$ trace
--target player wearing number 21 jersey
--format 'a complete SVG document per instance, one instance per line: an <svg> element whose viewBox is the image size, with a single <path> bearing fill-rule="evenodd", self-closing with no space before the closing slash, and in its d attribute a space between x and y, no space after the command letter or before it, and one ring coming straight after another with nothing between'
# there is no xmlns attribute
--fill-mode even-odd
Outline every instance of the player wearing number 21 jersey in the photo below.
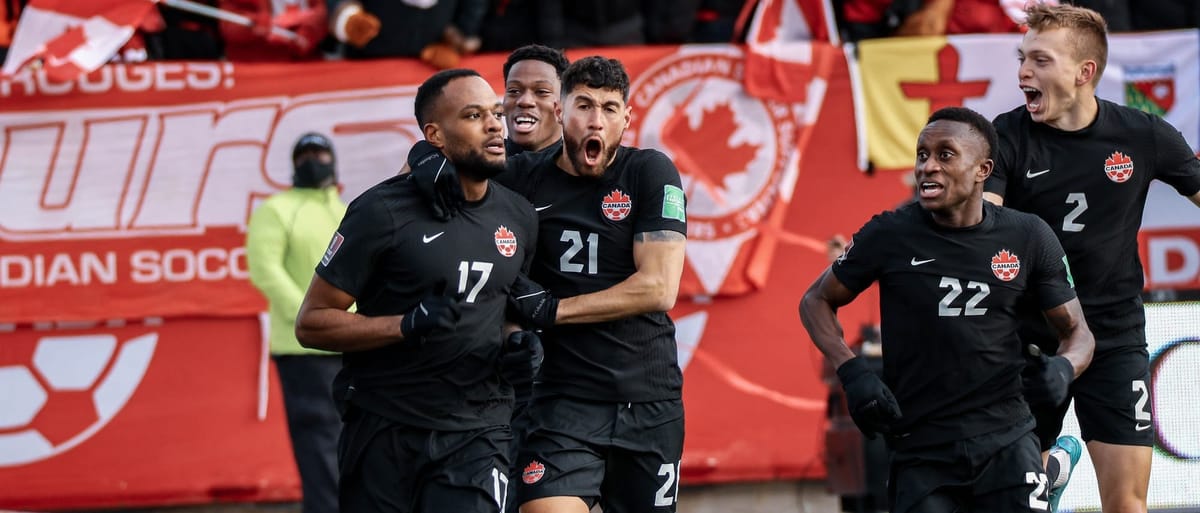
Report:
<svg viewBox="0 0 1200 513"><path fill-rule="evenodd" d="M560 107L565 141L557 150L515 156L498 180L529 199L540 217L537 249L530 273L533 283L521 291L515 283L511 304L530 324L543 329L545 356L529 410L530 426L519 448L517 499L526 513L584 512L597 501L607 513L675 511L678 473L684 434L681 369L678 364L674 325L666 312L673 306L683 266L687 208L678 170L660 151L620 146L621 135L629 121L627 73L617 60L588 56L571 64L563 75Z"/></svg>
<svg viewBox="0 0 1200 513"><path fill-rule="evenodd" d="M1027 361L1018 331L1018 305L1030 300L1058 327L1063 352L1046 360L1045 373L1028 384L1044 390L1039 399L1057 403L1065 397L1069 381L1089 364L1093 344L1074 293L1064 252L1046 224L1034 216L983 202L983 182L991 170L996 134L989 121L971 110L954 107L935 112L919 136L915 174L920 200L873 218L856 233L845 253L814 283L801 302L801 316L814 342L837 369L853 419L865 434L882 433L894 451L888 488L894 513L972 511L1046 511L1046 483L1028 404L1022 395L1021 371ZM874 282L879 282L883 362L882 380L845 346L835 312Z"/></svg>

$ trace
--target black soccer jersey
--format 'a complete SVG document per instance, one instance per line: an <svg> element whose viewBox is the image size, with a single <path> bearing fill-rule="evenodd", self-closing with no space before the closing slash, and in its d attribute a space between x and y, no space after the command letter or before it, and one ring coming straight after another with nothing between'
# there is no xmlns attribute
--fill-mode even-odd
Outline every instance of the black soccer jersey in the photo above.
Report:
<svg viewBox="0 0 1200 513"><path fill-rule="evenodd" d="M502 383L496 371L508 288L532 257L538 221L527 200L497 184L491 184L484 199L466 204L459 215L444 223L433 219L408 174L388 179L366 191L351 203L326 256L315 268L318 275L355 298L358 312L367 316L400 315L414 308L419 300L441 284L462 298L462 317L452 333L431 333L423 342L405 341L368 351L344 353L344 368L335 383L335 397L348 397L355 404L404 425L435 430L464 430L509 423L513 391Z"/></svg>
<svg viewBox="0 0 1200 513"><path fill-rule="evenodd" d="M528 151L522 146L514 142L509 138L504 139L506 154L510 157L525 153ZM554 143L542 149L531 153L557 153L562 145L562 140L561 138Z"/></svg>
<svg viewBox="0 0 1200 513"><path fill-rule="evenodd" d="M1021 396L1020 371L1024 364L1018 332L1017 305L1031 296L1043 310L1056 307L1075 297L1062 248L1044 222L1031 215L985 203L983 222L967 229L938 226L919 204L910 204L876 216L855 234L846 254L832 265L833 274L852 291L861 292L873 282L879 281L884 380L896 397L904 415L898 431L909 433L908 443L915 444L969 438L1029 419L1029 410Z"/></svg>
<svg viewBox="0 0 1200 513"><path fill-rule="evenodd" d="M1097 119L1086 129L1068 133L1033 121L1024 106L998 116L994 122L1000 137L996 165L984 189L1003 196L1006 206L1038 215L1050 225L1066 250L1088 324L1099 340L1108 335L1145 324L1139 296L1143 287L1143 273L1137 250L1137 238L1150 182L1156 178L1173 186L1179 193L1190 196L1200 190L1200 164L1180 133L1161 118L1100 99Z"/></svg>
<svg viewBox="0 0 1200 513"><path fill-rule="evenodd" d="M678 171L670 160L660 151L620 147L614 161L600 179L571 176L555 164L560 151L523 154L510 159L506 183L531 201L540 218L538 245L530 276L557 297L564 298L607 289L631 276L637 270L633 256L634 234L664 230L686 234L685 200ZM544 333L546 355L536 391L537 395L560 394L588 400L627 402L654 401L681 397L682 373L677 362L674 324L664 311L607 322L557 326Z"/></svg>

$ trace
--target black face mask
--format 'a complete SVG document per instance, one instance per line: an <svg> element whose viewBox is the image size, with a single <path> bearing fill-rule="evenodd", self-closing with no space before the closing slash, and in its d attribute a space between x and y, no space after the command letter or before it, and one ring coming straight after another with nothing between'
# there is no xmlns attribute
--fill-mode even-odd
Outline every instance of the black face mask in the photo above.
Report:
<svg viewBox="0 0 1200 513"><path fill-rule="evenodd" d="M319 188L328 179L336 175L333 164L327 164L311 158L302 162L295 167L293 178L293 186L300 188Z"/></svg>

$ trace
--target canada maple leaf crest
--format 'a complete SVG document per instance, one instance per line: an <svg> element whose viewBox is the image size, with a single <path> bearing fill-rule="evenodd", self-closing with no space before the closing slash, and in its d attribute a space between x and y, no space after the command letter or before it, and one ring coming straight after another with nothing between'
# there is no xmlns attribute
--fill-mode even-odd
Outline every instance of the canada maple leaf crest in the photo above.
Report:
<svg viewBox="0 0 1200 513"><path fill-rule="evenodd" d="M1016 278L1020 271L1020 261L1018 256L1005 249L1003 249L991 258L991 268L995 276L999 279L1006 282L1011 281Z"/></svg>
<svg viewBox="0 0 1200 513"><path fill-rule="evenodd" d="M663 126L663 144L668 148L678 169L693 179L720 203L722 197L721 190L726 187L726 180L730 175L745 173L761 146L741 141L736 145L714 143L714 139L727 142L739 127L735 114L727 102L702 111L702 119L693 127L688 122L688 117L682 104L670 117Z"/></svg>
<svg viewBox="0 0 1200 513"><path fill-rule="evenodd" d="M514 233L508 229L504 225L500 225L494 235L495 243L498 250L503 256L508 257L514 256L517 250L517 239Z"/></svg>
<svg viewBox="0 0 1200 513"><path fill-rule="evenodd" d="M1122 183L1128 180L1132 175L1134 170L1134 166L1131 158L1119 151L1114 151L1105 161L1105 172L1109 179L1117 183Z"/></svg>
<svg viewBox="0 0 1200 513"><path fill-rule="evenodd" d="M522 479L525 484L533 484L539 481L545 474L545 465L535 460L525 467L522 473Z"/></svg>
<svg viewBox="0 0 1200 513"><path fill-rule="evenodd" d="M629 196L618 189L614 189L611 193L603 197L601 204L601 209L604 216L613 221L620 221L626 218L630 213L632 206L632 201Z"/></svg>

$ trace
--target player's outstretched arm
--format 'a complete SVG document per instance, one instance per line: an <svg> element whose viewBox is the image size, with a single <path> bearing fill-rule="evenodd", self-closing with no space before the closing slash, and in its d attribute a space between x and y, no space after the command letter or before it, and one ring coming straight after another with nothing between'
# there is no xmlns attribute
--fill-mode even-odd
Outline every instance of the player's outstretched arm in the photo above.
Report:
<svg viewBox="0 0 1200 513"><path fill-rule="evenodd" d="M836 315L837 309L851 302L857 295L838 280L828 267L805 293L799 305L799 312L803 324L813 342L836 369L855 356L844 340L844 331Z"/></svg>
<svg viewBox="0 0 1200 513"><path fill-rule="evenodd" d="M1094 337L1086 323L1079 300L1076 298L1056 307L1046 310L1044 314L1050 325L1055 331L1060 343L1057 356L1065 357L1071 364L1074 370L1074 377L1078 377L1090 364L1095 348L1095 342Z"/></svg>
<svg viewBox="0 0 1200 513"><path fill-rule="evenodd" d="M588 323L614 320L651 312L664 312L673 308L679 288L684 263L686 238L684 234L669 230L636 233L632 252L637 271L621 282L601 291L562 299L558 305L557 324Z"/></svg>
<svg viewBox="0 0 1200 513"><path fill-rule="evenodd" d="M303 347L339 352L348 352L374 349L403 340L401 325L404 315L369 317L346 311L356 299L331 284L319 275L314 275L300 308L296 321L295 335Z"/></svg>
<svg viewBox="0 0 1200 513"><path fill-rule="evenodd" d="M983 198L988 201L998 206L1003 206L1004 202L1004 198L998 194L990 192L983 192Z"/></svg>
<svg viewBox="0 0 1200 513"><path fill-rule="evenodd" d="M1200 207L1200 192L1198 192L1188 197L1196 206Z"/></svg>

